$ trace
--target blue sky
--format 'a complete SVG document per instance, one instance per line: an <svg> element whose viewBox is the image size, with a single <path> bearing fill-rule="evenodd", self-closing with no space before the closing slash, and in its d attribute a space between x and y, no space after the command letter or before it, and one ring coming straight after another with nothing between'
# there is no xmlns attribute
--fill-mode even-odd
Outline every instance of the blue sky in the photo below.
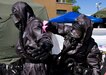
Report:
<svg viewBox="0 0 106 75"><path fill-rule="evenodd" d="M106 0L75 0L78 2L73 5L77 5L81 7L80 8L79 11L84 14L89 15L93 14L93 13L97 12L97 10L96 3L100 3L101 2L99 10L105 8L106 8Z"/></svg>

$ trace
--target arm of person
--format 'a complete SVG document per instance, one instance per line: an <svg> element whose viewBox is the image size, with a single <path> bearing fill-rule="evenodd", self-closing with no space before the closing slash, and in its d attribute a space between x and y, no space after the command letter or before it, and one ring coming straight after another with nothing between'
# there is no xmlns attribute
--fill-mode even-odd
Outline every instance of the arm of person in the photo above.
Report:
<svg viewBox="0 0 106 75"><path fill-rule="evenodd" d="M72 29L72 27L71 26L58 23L54 22L50 22L48 23L47 24L46 31L49 31L55 34L56 34L60 35L64 37L66 34L67 36L67 32L68 34Z"/></svg>
<svg viewBox="0 0 106 75"><path fill-rule="evenodd" d="M89 64L93 71L92 73L94 73L91 75L100 75L100 69L101 61L102 57L101 59L101 53L97 46L98 45L94 45L90 53L88 54L87 59L88 64Z"/></svg>
<svg viewBox="0 0 106 75"><path fill-rule="evenodd" d="M20 40L18 40L16 47L16 52L20 57L25 58L26 58L25 52L24 49L21 44Z"/></svg>
<svg viewBox="0 0 106 75"><path fill-rule="evenodd" d="M33 54L33 57L39 60L40 59L42 61L47 59L50 54L50 52L52 49L53 45L51 37L51 33L47 32L42 32L42 28L38 26L42 26L38 24L43 24L39 22L35 22L37 23L33 23L38 25L33 25L33 28L30 29L32 29L31 32L32 30L31 35L32 33L31 37L32 35L32 40L33 42L31 43L35 43L36 47L35 45L33 49L34 50L32 54Z"/></svg>

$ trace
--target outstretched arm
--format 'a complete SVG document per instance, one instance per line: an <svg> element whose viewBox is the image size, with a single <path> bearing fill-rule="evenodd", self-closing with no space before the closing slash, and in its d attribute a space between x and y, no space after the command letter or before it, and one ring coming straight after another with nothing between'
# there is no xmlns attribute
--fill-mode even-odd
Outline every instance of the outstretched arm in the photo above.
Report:
<svg viewBox="0 0 106 75"><path fill-rule="evenodd" d="M57 34L63 36L63 37L69 33L72 29L72 27L68 25L61 24L54 22L50 22L45 25L47 25L46 30L47 31L49 31L55 34Z"/></svg>

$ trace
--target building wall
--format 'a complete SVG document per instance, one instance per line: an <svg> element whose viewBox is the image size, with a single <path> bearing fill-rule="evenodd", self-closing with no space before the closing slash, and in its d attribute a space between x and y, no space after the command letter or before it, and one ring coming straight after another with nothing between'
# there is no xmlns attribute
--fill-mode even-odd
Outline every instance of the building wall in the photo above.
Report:
<svg viewBox="0 0 106 75"><path fill-rule="evenodd" d="M59 10L57 9L62 10L67 10L67 12L70 11L72 11L72 5L71 4L57 3L56 0L33 0L33 2L35 2L45 6L47 10L49 18L52 18L57 16L57 14L56 10Z"/></svg>

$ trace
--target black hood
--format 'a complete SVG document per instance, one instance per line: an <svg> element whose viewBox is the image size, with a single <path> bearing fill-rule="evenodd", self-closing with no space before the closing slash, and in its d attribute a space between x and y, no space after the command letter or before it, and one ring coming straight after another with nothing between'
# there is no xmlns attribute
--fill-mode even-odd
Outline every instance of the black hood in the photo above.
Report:
<svg viewBox="0 0 106 75"><path fill-rule="evenodd" d="M83 35L81 39L82 43L86 43L91 37L92 35L93 25L92 21L88 18L86 18L88 17L82 14L78 16L77 19L77 24L74 24L74 28L75 27L83 32Z"/></svg>
<svg viewBox="0 0 106 75"><path fill-rule="evenodd" d="M17 15L18 15L22 24L21 24L24 29L25 29L26 26L29 20L31 20L31 18L35 17L34 13L31 7L25 2L17 2L13 5L12 10L12 14L16 16Z"/></svg>

